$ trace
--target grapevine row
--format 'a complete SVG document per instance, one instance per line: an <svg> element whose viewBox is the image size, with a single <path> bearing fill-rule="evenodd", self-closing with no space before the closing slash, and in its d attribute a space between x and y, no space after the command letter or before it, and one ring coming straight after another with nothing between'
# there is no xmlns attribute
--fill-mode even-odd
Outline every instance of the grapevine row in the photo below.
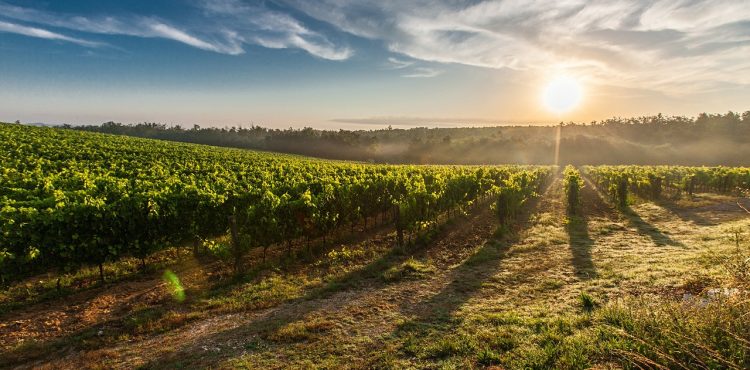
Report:
<svg viewBox="0 0 750 370"><path fill-rule="evenodd" d="M605 190L616 203L622 206L626 204L628 193L631 192L645 199L657 200L665 194L672 196L678 196L684 193L691 195L697 192L708 192L726 194L746 192L750 187L750 167L694 167L672 166L585 166L584 171L596 184L599 188Z"/></svg>

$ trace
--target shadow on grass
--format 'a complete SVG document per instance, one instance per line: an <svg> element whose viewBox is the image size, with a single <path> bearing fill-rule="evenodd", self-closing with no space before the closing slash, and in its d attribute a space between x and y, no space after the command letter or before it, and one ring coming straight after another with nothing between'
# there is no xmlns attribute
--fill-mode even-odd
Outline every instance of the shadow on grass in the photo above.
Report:
<svg viewBox="0 0 750 370"><path fill-rule="evenodd" d="M392 335L401 336L415 335L431 341L438 331L440 336L455 331L457 323L454 317L456 311L485 287L487 281L491 279L501 271L503 262L512 246L520 241L521 236L531 225L531 217L540 211L540 199L549 195L551 186L547 186L541 197L531 200L514 223L510 230L500 231L491 239L487 241L473 254L452 270L449 276L450 282L437 293L426 300L415 304L404 302L401 309L405 312L413 314L413 319L399 325Z"/></svg>
<svg viewBox="0 0 750 370"><path fill-rule="evenodd" d="M585 185L581 193L582 210L580 215L569 215L566 230L568 237L573 267L577 277L583 279L591 279L597 276L596 270L593 260L591 251L595 243L591 237L589 231L589 217L594 217L605 218L611 221L616 220L618 216L615 211L604 199L601 193L596 186L588 177L584 177Z"/></svg>
<svg viewBox="0 0 750 370"><path fill-rule="evenodd" d="M98 269L93 266L87 266L73 273L53 272L28 276L23 279L10 282L9 286L0 286L0 295L5 295L5 299L0 302L0 321L9 320L18 315L17 311L25 311L39 305L58 300L78 299L82 296L88 296L91 301L103 294L107 294L113 286L152 279L158 279L165 269L184 269L187 261L181 260L171 256L176 248L156 252L149 257L150 261L144 269L136 258L125 258L119 261L103 264L106 277L106 282L100 282ZM59 289L55 284L56 280L60 282Z"/></svg>
<svg viewBox="0 0 750 370"><path fill-rule="evenodd" d="M340 291L355 288L362 285L366 285L371 288L379 288L390 283L383 279L383 273L390 268L398 266L411 258L422 258L438 242L446 238L451 229L458 227L471 227L472 221L480 217L482 210L467 216L459 216L447 221L435 230L415 239L413 243L405 246L394 246L377 259L361 268L352 271L340 277L333 279L322 286L309 292L305 297L306 300L324 298ZM387 241L392 245L396 245L395 236L389 236Z"/></svg>
<svg viewBox="0 0 750 370"><path fill-rule="evenodd" d="M673 201L666 199L661 199L663 200L656 201L655 204L667 210L678 217L682 220L686 222L691 222L697 225L702 226L712 226L716 225L716 223L702 216L697 212L688 208L681 207Z"/></svg>
<svg viewBox="0 0 750 370"><path fill-rule="evenodd" d="M412 318L407 321L399 324L383 342L379 344L381 352L386 348L389 353L386 357L394 355L392 345L397 345L399 356L437 360L457 356L474 356L479 347L471 338L459 330L463 319L456 314L467 302L489 290L512 290L534 274L517 276L499 277L505 261L512 253L511 248L520 242L524 234L533 224L531 217L542 210L547 211L557 205L550 202L541 202L560 195L552 193L552 189L561 190L559 186L548 186L541 197L531 200L524 208L521 214L508 229L500 230L460 264L449 272L447 278L448 283L435 294L421 301L405 300L401 305L402 314ZM370 367L377 368L384 367L384 358L375 355L370 361Z"/></svg>
<svg viewBox="0 0 750 370"><path fill-rule="evenodd" d="M265 259L265 262L261 262L260 249L256 250L254 256L247 256L245 263L249 266L241 276L234 276L215 282L211 288L200 297L208 299L224 295L241 285L258 281L265 274L270 271L282 271L286 273L293 273L309 266L329 252L337 249L342 245L355 245L382 235L386 235L394 229L391 224L382 224L361 232L353 232L328 242L324 243L320 240L311 241L311 247L301 244L295 245L291 256L287 255L286 246L276 246ZM352 279L346 278L340 278L326 284L327 288L322 288L318 291L335 291L339 283L343 284ZM400 251L393 249L371 264L381 265L392 256ZM393 244L395 239L390 236L383 236L382 243ZM351 275L357 275L355 270ZM363 275L367 275L366 271Z"/></svg>
<svg viewBox="0 0 750 370"><path fill-rule="evenodd" d="M236 333L270 333L287 324L302 321L305 315L319 309L316 300L359 285L371 280L376 283L380 283L380 273L407 258L400 248L393 248L389 252L367 265L310 291L302 297L281 301L270 306L275 312L262 319L256 321L251 325L242 326L215 334L192 344L185 349L147 364L144 368L173 368L185 361L198 361L214 353L204 352L201 347L207 346L212 347L212 343L221 343L221 339L234 337ZM140 327L147 328L146 335L150 336L176 329L196 319L206 318L193 308L188 310L198 316L179 322L169 322L154 332L150 329L157 323L163 320L170 309L165 306L153 306L135 311L122 318L110 320L80 329L63 337L41 342L29 342L4 352L0 352L0 363L21 366L35 362L43 362L47 359L58 358L67 352L93 351L103 349L116 344L121 335L142 335ZM247 274L244 279L240 279L224 282L221 286L213 288L202 297L213 297L229 291L251 277ZM176 343L164 343L171 346Z"/></svg>
<svg viewBox="0 0 750 370"><path fill-rule="evenodd" d="M673 246L685 247L685 245L673 239L664 233L652 224L640 217L630 206L619 209L622 215L626 217L630 225L636 228L639 234L645 235L652 239L654 243L660 246L668 245ZM584 196L585 211L590 207L598 209L607 209L606 203L601 193L589 179L585 178L587 186L584 190L584 192L590 193ZM587 201L590 204L586 205Z"/></svg>
<svg viewBox="0 0 750 370"><path fill-rule="evenodd" d="M685 247L684 244L671 238L671 237L665 234L657 227L641 218L639 214L629 207L625 207L622 211L622 214L627 218L629 223L636 228L639 234L645 235L652 239L652 240L656 245L661 246L667 245L672 246Z"/></svg>
<svg viewBox="0 0 750 370"><path fill-rule="evenodd" d="M582 279L588 279L595 278L597 274L592 258L591 252L594 242L589 235L588 226L588 219L584 216L570 216L566 226L572 257L572 262L576 276Z"/></svg>
<svg viewBox="0 0 750 370"><path fill-rule="evenodd" d="M411 321L416 322L447 322L458 309L481 289L487 281L500 271L503 259L505 258L512 243L490 240L483 245L479 250L468 258L451 272L450 283L439 292L425 301L419 303L415 306L402 307L403 310L415 312L417 316Z"/></svg>

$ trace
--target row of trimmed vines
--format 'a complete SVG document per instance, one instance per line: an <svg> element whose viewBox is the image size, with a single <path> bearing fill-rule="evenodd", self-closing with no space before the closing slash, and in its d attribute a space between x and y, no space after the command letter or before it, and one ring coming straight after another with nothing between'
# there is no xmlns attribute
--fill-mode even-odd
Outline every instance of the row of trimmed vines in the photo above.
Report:
<svg viewBox="0 0 750 370"><path fill-rule="evenodd" d="M493 206L498 217L502 228L505 228L517 218L523 207L529 199L538 196L542 189L550 180L552 173L552 168L548 167L538 167L532 170L520 171L512 174L498 186L494 187L491 192L495 194L495 203Z"/></svg>
<svg viewBox="0 0 750 370"><path fill-rule="evenodd" d="M687 194L691 196L695 193L704 192L727 194L739 194L750 190L750 168L744 167L694 167L672 166L585 166L584 171L600 189L606 190L613 202L618 205L623 207L627 205L629 193L632 193L644 199L657 200L664 196L677 197Z"/></svg>
<svg viewBox="0 0 750 370"><path fill-rule="evenodd" d="M581 190L584 186L584 182L579 171L574 167L568 164L563 172L563 181L566 197L567 210L570 215L579 215L581 212Z"/></svg>

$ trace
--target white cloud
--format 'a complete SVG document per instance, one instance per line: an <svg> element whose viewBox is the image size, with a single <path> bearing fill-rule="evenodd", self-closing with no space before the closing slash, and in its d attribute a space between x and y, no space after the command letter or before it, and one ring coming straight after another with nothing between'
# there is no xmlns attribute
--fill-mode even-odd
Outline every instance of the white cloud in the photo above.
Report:
<svg viewBox="0 0 750 370"><path fill-rule="evenodd" d="M402 75L402 77L413 78L428 78L437 76L443 73L443 71L437 69L426 67L418 67L407 73Z"/></svg>
<svg viewBox="0 0 750 370"><path fill-rule="evenodd" d="M295 48L304 50L312 55L325 59L336 60L348 59L354 52L349 48L336 46L322 35L308 29L289 15L257 6L250 6L238 1L228 0L212 0L198 3L206 17L194 23L200 24L200 28L191 30L175 26L157 17L148 15L112 16L82 16L54 13L10 5L0 1L0 16L38 24L96 34L124 35L148 38L162 38L175 41L204 50L225 54L236 55L244 53L243 44L254 43L265 47L280 48Z"/></svg>
<svg viewBox="0 0 750 370"><path fill-rule="evenodd" d="M320 33L311 30L289 15L281 12L270 10L262 6L252 5L236 0L205 0L200 3L203 9L209 17L242 34L252 35L249 40L264 47L280 49L285 48L295 48L303 50L314 56L330 60L346 60L352 56L354 51L349 48L337 46Z"/></svg>
<svg viewBox="0 0 750 370"><path fill-rule="evenodd" d="M390 57L388 58L389 68L394 69L401 69L406 68L411 66L416 62L412 61L402 60L394 57Z"/></svg>
<svg viewBox="0 0 750 370"><path fill-rule="evenodd" d="M103 45L103 44L72 37L39 28L25 26L17 24L0 21L0 32L13 33L32 37L69 42L88 47L95 47Z"/></svg>
<svg viewBox="0 0 750 370"><path fill-rule="evenodd" d="M410 1L366 0L354 2L341 0L324 0L313 2L302 0L282 0L285 4L354 35L383 42L389 50L416 60L444 63L455 63L492 68L507 68L540 72L556 69L569 69L585 76L594 82L625 87L636 87L676 94L701 91L725 84L750 85L750 2L743 0L606 0L594 2L579 0L550 1L542 0L468 1L443 1L421 0Z"/></svg>
<svg viewBox="0 0 750 370"><path fill-rule="evenodd" d="M229 46L209 43L194 36L190 35L183 31L163 23L155 22L149 22L148 27L156 36L177 41L200 49L233 55L243 54L244 52L239 43L237 43L235 38L227 37L230 44Z"/></svg>
<svg viewBox="0 0 750 370"><path fill-rule="evenodd" d="M425 64L414 60L406 60L395 57L388 57L387 62L386 69L397 70L401 72L401 77L410 78L428 78L437 76L443 74L444 70L429 67L421 66L421 64Z"/></svg>
<svg viewBox="0 0 750 370"><path fill-rule="evenodd" d="M192 12L178 24L152 15L121 15L78 16L9 5L0 0L0 18L5 19L1 31L96 46L91 42L41 28L9 23L13 21L95 34L110 34L169 39L203 50L232 55L243 54L248 44L279 49L299 49L319 58L331 60L347 60L355 53L339 39L346 33L382 43L387 50L399 56L388 60L388 68L401 70L405 77L432 77L442 72L439 64L459 64L491 68L505 68L538 73L561 69L585 76L590 82L676 94L704 91L727 85L750 86L750 2L742 0L604 0L593 2L581 0L513 0L491 1L461 0L318 0L276 0L270 3L235 0L191 0ZM311 18L319 21L302 23Z"/></svg>

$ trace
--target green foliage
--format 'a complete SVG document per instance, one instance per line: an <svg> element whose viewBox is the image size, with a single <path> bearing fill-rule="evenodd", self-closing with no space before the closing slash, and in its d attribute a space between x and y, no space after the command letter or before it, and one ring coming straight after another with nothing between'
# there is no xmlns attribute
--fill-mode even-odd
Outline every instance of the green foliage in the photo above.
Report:
<svg viewBox="0 0 750 370"><path fill-rule="evenodd" d="M531 168L511 174L508 178L503 180L502 185L493 189L497 199L493 205L494 210L500 220L501 226L505 227L516 218L525 203L529 199L538 195L538 193L549 179L552 173L551 168L545 167Z"/></svg>
<svg viewBox="0 0 750 370"><path fill-rule="evenodd" d="M606 189L613 203L621 207L627 206L629 193L633 193L644 199L657 200L661 199L665 193L673 197L677 197L684 193L691 195L695 192L709 192L727 194L740 194L750 189L750 167L695 167L673 166L586 166L583 171L602 189Z"/></svg>
<svg viewBox="0 0 750 370"><path fill-rule="evenodd" d="M579 171L575 167L568 165L564 170L563 174L564 176L564 186L566 194L567 204L567 209L569 214L574 215L580 214L580 192L584 185L584 182Z"/></svg>
<svg viewBox="0 0 750 370"><path fill-rule="evenodd" d="M615 193L615 199L617 203L618 207L622 208L627 207L628 203L628 189L629 181L626 176L620 176L618 180L615 184L614 195Z"/></svg>
<svg viewBox="0 0 750 370"><path fill-rule="evenodd" d="M647 193L649 198L655 200L660 200L663 189L662 187L663 177L652 173L647 174L648 182L644 187L647 188L647 191L642 191Z"/></svg>
<svg viewBox="0 0 750 370"><path fill-rule="evenodd" d="M207 240L202 242L203 251L214 258L227 261L231 259L231 246L221 241L217 240Z"/></svg>
<svg viewBox="0 0 750 370"><path fill-rule="evenodd" d="M400 231L417 233L426 228L433 228L440 214L467 206L490 191L508 186L520 186L525 193L536 184L532 177L550 171L545 167L496 166L411 166L375 165L307 159L293 156L165 142L49 128L2 124L0 130L0 263L3 280L36 270L56 268L68 271L89 265L97 265L129 256L142 258L167 247L230 235L230 243L207 246L212 253L234 261L236 271L241 272L243 257L249 250L328 236L337 228L358 224L398 209L397 226Z"/></svg>

